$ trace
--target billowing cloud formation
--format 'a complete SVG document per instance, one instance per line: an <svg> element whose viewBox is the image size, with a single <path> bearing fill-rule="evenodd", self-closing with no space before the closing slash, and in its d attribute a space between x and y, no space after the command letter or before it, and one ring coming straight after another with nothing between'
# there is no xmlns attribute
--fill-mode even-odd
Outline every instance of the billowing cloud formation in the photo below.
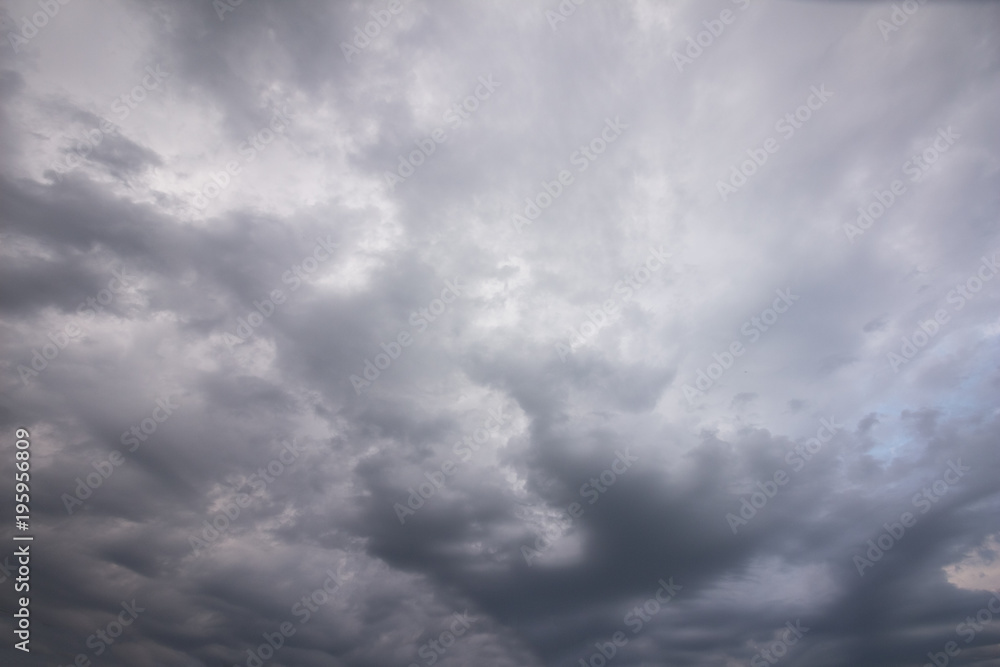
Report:
<svg viewBox="0 0 1000 667"><path fill-rule="evenodd" d="M7 3L3 22L0 195L4 493L13 498L17 428L30 433L30 530L5 522L3 661L17 665L746 665L988 665L1000 659L998 340L1000 12L994 3L728 2L338 3L214 2ZM30 654L15 648L19 597L30 595ZM17 548L30 543L30 590L16 593Z"/></svg>

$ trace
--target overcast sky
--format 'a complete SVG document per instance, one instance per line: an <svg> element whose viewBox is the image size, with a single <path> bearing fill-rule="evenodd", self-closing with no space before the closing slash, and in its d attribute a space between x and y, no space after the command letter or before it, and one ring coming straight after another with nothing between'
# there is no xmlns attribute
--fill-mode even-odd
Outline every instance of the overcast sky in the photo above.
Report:
<svg viewBox="0 0 1000 667"><path fill-rule="evenodd" d="M781 0L468 2L47 1L3 1L0 83L0 334L3 508L4 665L270 666L843 666L1000 665L1000 316L1000 130L1000 6L991 2L872 3ZM16 428L31 433L31 653L14 649L14 484Z"/></svg>

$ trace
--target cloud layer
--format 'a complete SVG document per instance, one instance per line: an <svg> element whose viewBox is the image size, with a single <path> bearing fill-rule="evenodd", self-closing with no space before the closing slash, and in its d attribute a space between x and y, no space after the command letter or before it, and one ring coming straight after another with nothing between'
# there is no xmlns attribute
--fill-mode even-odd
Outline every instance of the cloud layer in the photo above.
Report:
<svg viewBox="0 0 1000 667"><path fill-rule="evenodd" d="M999 472L999 140L1000 10L995 3L754 2L338 3L210 2L4 3L0 112L0 303L4 490L13 494L16 428L28 430L31 444L31 654L3 645L5 665L548 665L924 665L939 655L958 665L1000 664ZM15 557L2 570L5 608L15 609Z"/></svg>

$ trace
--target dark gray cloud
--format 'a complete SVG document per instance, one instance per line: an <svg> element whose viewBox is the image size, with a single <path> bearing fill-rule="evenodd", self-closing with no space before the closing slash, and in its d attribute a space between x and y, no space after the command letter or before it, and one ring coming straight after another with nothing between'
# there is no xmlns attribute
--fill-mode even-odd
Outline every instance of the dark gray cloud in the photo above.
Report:
<svg viewBox="0 0 1000 667"><path fill-rule="evenodd" d="M16 428L31 432L31 592L16 592L14 546L0 555L4 608L30 593L31 653L14 649L13 616L4 617L3 664L208 665L818 665L922 666L940 654L956 665L992 665L1000 648L998 541L998 252L998 6L994 3L728 2L705 4L216 2L6 5L0 65L0 254L2 476L13 494Z"/></svg>

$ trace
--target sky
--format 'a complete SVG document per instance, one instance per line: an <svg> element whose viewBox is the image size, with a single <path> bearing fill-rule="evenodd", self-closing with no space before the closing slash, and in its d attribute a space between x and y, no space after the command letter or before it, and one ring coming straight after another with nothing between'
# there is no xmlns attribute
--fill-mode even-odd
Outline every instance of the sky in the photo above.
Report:
<svg viewBox="0 0 1000 667"><path fill-rule="evenodd" d="M878 2L805 0L422 2L6 0L0 8L0 423L3 665L532 667L1000 665L1000 290L1000 6L992 2Z"/></svg>

